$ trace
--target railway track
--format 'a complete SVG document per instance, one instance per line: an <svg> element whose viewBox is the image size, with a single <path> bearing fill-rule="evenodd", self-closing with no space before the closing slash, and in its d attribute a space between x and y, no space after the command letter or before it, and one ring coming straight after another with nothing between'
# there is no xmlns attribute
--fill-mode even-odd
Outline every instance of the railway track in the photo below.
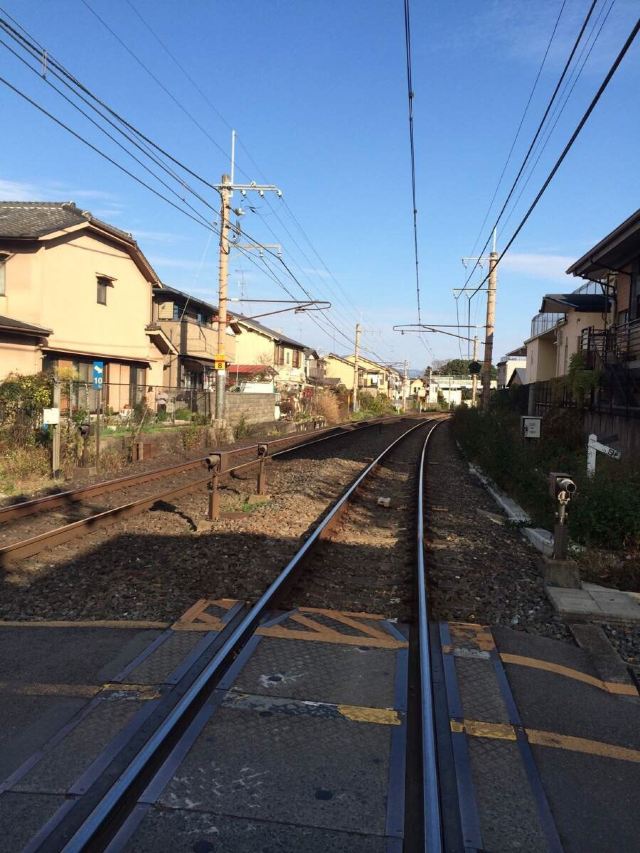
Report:
<svg viewBox="0 0 640 853"><path fill-rule="evenodd" d="M178 766L177 752L182 756L202 726L200 721L219 689L227 689L239 672L253 659L260 636L285 637L291 610L282 610L283 604L292 608L300 599L305 576L321 563L332 562L331 548L341 546L340 539L364 495L370 504L371 488L380 489L379 483L389 486L382 476L389 468L402 467L408 472L403 494L408 503L405 509L416 532L409 547L417 592L413 622L418 632L417 652L419 656L421 774L424 815L422 847L431 851L443 849L435 742L429 620L424 561L423 521L425 496L424 487L428 441L439 421L434 419L416 423L392 442L360 472L260 598L252 606L237 604L230 612L203 660L194 665L123 751L110 756L111 764L72 808L67 808L29 844L28 850L122 850L150 807L149 790L161 790ZM352 633L357 625L363 625L365 640L344 634L338 641L329 628L316 639L344 643L359 654L363 649L379 647L398 657L398 668L406 667L407 639L390 621L374 622L384 617L353 613L333 615L335 611L304 607L302 612L294 611L295 627L324 624L330 618L341 620ZM404 755L393 760L396 783L404 787ZM393 828L387 815L387 831L398 837L403 835L404 807ZM375 723L393 712L373 711ZM404 447L412 447L411 457L400 458ZM330 798L331 792L320 791L315 798ZM260 712L261 716L271 717L272 710ZM370 563L369 573L374 575L377 567ZM418 468L407 460L419 458ZM331 705L338 709L351 706Z"/></svg>
<svg viewBox="0 0 640 853"><path fill-rule="evenodd" d="M0 524L2 528L2 541L12 540L0 547L0 568L6 568L19 561L121 520L146 511L159 501L174 500L191 492L207 488L212 477L201 473L205 460L203 456L197 459L143 473L138 473L0 508ZM323 429L303 436L296 435L221 452L225 458L224 477L259 463L264 447L268 458L277 458L303 448L307 448L396 420L389 418L380 418ZM142 492L141 496L122 504L98 507L87 503L116 493L129 491ZM55 523L57 519L55 513L61 509L75 515L88 511L83 517L74 519L63 525L49 527L49 519ZM147 486L162 480L170 484L161 491L149 492ZM43 529L29 530L27 537L21 537L21 530L25 525ZM35 516L42 518L38 523L28 522Z"/></svg>

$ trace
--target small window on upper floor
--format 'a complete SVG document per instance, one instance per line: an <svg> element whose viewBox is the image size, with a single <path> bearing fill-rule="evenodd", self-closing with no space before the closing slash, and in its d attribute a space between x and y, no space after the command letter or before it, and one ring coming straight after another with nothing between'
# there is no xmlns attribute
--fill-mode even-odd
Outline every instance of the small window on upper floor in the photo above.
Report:
<svg viewBox="0 0 640 853"><path fill-rule="evenodd" d="M180 320L181 318L181 310L180 306L176 303L173 303L173 313L172 317L174 321Z"/></svg>
<svg viewBox="0 0 640 853"><path fill-rule="evenodd" d="M112 280L105 276L97 276L97 303L103 305L107 306L107 289L112 286Z"/></svg>
<svg viewBox="0 0 640 853"><path fill-rule="evenodd" d="M6 262L9 256L5 254L0 254L0 296L6 296Z"/></svg>

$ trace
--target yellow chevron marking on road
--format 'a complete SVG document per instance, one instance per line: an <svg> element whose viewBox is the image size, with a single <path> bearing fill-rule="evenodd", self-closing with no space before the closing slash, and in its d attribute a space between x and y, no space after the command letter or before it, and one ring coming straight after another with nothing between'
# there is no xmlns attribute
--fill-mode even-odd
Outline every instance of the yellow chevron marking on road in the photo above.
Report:
<svg viewBox="0 0 640 853"><path fill-rule="evenodd" d="M634 685L630 684L604 681L596 677L566 666L539 659L506 653L501 653L500 657L504 663L527 667L542 670L576 680L613 694L638 697L638 692Z"/></svg>

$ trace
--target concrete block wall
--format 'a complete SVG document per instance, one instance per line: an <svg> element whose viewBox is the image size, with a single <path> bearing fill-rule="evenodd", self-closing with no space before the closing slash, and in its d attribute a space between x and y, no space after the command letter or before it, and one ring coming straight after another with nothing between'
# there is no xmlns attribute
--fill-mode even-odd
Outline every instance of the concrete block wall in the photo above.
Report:
<svg viewBox="0 0 640 853"><path fill-rule="evenodd" d="M232 426L236 426L243 417L247 424L252 424L274 422L275 416L276 394L271 393L257 394L251 394L227 392L225 403L225 411L226 419Z"/></svg>

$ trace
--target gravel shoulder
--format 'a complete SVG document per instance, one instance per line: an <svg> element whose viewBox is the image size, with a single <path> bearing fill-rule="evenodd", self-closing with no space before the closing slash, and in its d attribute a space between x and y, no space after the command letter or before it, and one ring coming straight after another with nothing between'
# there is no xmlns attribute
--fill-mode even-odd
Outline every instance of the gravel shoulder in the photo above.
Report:
<svg viewBox="0 0 640 853"><path fill-rule="evenodd" d="M268 463L268 484L273 500L261 506L247 508L246 497L255 492L255 470L249 470L227 480L222 491L222 509L236 516L218 521L209 532L196 532L197 523L203 519L207 504L207 491L191 493L173 503L159 504L152 510L21 562L5 573L0 591L0 619L133 619L176 620L197 598L235 597L253 599L261 594L329 505L353 479L365 463L410 425L400 421L344 436Z"/></svg>
<svg viewBox="0 0 640 853"><path fill-rule="evenodd" d="M437 428L431 441L427 479L428 570L432 611L436 619L501 625L558 639L571 639L568 629L554 612L545 594L538 553L504 517L484 489L471 475L451 436L449 424Z"/></svg>

